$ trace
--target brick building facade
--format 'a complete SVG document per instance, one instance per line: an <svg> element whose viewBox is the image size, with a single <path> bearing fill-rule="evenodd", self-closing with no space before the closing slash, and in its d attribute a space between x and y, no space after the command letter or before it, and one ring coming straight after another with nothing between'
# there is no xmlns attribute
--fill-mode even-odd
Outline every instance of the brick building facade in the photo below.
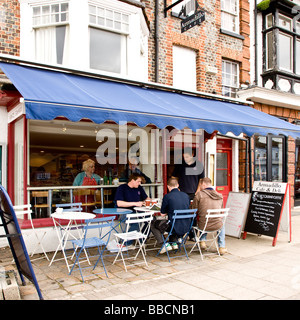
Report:
<svg viewBox="0 0 300 320"><path fill-rule="evenodd" d="M0 8L0 53L18 56L20 55L20 8L19 1L7 0L1 1Z"/></svg>
<svg viewBox="0 0 300 320"><path fill-rule="evenodd" d="M171 9L167 12L167 17L164 16L164 1L159 1L159 10L158 18L159 22L158 33L159 55L158 59L159 69L158 82L169 85L173 85L173 61L172 48L174 45L189 48L195 50L196 56L197 90L202 92L222 94L222 58L238 62L240 66L240 84L249 83L250 79L250 49L249 4L249 0L240 0L239 3L240 30L239 34L231 34L227 33L221 29L221 11L220 0L197 1L199 5L205 12L205 20L200 26L196 26L181 34L180 23L181 19L177 17L173 14ZM147 16L150 22L150 27L151 33L149 41L149 81L155 81L155 6L157 1L153 0L145 0ZM210 72L208 67L217 68L216 72ZM167 0L167 6L172 5L172 0Z"/></svg>
<svg viewBox="0 0 300 320"><path fill-rule="evenodd" d="M224 81L223 76L223 61L238 65L238 79L235 90L239 90L241 86L250 87L254 82L250 74L254 72L252 62L254 58L252 52L254 46L251 42L251 35L253 31L250 26L253 21L251 2L247 0L237 0L238 11L235 16L239 19L235 23L238 28L236 32L231 32L222 27L222 0L198 0L199 8L205 12L205 21L182 34L180 26L183 17L178 17L173 9L168 10L165 18L164 9L165 0L121 0L110 2L120 3L124 6L131 6L138 10L143 10L145 22L148 28L147 47L148 75L144 81L157 82L164 85L174 86L174 48L177 47L191 50L195 55L195 66L196 70L195 89L189 91L199 91L219 99L223 92ZM5 54L23 57L20 45L20 1L5 0L1 2L0 19L0 54ZM271 103L263 103L251 98L251 95L244 98L254 102L253 108L275 116L284 118L290 122L300 120L297 108L279 106ZM291 184L292 195L294 195L295 177L295 153L296 141L289 138L287 144L287 181ZM235 191L248 191L245 185L246 165L245 161L246 157L245 142L239 142L238 185ZM254 146L252 141L252 174L254 171ZM24 50L24 44L23 49L26 54L25 58L32 57L31 52ZM169 6L176 1L167 0L165 5ZM85 59L73 59L80 62ZM253 181L254 177L247 177ZM185 65L184 58L181 63ZM32 21L30 16L27 21Z"/></svg>

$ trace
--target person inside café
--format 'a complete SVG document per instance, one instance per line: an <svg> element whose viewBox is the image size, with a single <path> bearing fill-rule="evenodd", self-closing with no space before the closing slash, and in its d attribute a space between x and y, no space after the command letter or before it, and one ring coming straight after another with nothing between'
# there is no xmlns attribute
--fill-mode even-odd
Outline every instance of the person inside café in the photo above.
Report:
<svg viewBox="0 0 300 320"><path fill-rule="evenodd" d="M120 177L120 181L123 182L128 182L129 180L130 175L133 173L137 173L139 174L143 177L145 182L142 183L151 183L151 179L145 174L141 171L139 166L138 165L139 161L137 157L133 157L133 156L129 158L129 161L125 169L122 173Z"/></svg>
<svg viewBox="0 0 300 320"><path fill-rule="evenodd" d="M75 178L73 184L73 186L80 186L95 185L99 185L101 177L93 172L95 172L95 163L92 159L88 159L82 163L82 172L79 173ZM79 192L77 196L75 191L74 189L75 198L74 202L89 203L95 203L94 190L89 190L89 194L85 195L81 195ZM88 211L92 211L92 208L88 207Z"/></svg>
<svg viewBox="0 0 300 320"><path fill-rule="evenodd" d="M192 204L192 208L197 209L197 222L199 229L203 229L205 225L207 212L208 209L221 209L223 206L223 196L219 193L213 189L211 179L207 177L199 180L200 191L196 194ZM219 252L223 256L227 251L225 244L225 227L224 225L218 237ZM208 231L212 230L216 230L222 226L222 218L209 219L209 223L206 228ZM206 250L206 238L207 234L203 234L200 239L200 245L201 249Z"/></svg>
<svg viewBox="0 0 300 320"><path fill-rule="evenodd" d="M151 230L153 234L157 241L157 245L161 247L164 241L163 234L163 228L161 228L161 225L166 224L168 220L172 221L172 217L174 213L174 210L184 210L190 208L190 202L189 197L186 193L179 190L179 184L177 178L171 177L167 183L167 187L169 192L163 198L161 208L161 216L164 217L168 216L167 220L156 220L151 222ZM176 221L174 228L175 233L169 237L169 242L162 249L159 253L164 253L168 250L177 250L178 246L177 242L180 240L189 229L191 221L184 219ZM169 232L171 228L171 223L168 223L166 231Z"/></svg>
<svg viewBox="0 0 300 320"><path fill-rule="evenodd" d="M144 181L143 176L138 173L132 173L129 178L128 184L123 184L118 187L115 196L115 203L118 208L124 208L133 210L134 207L141 207L144 205L144 201L150 199L146 193L141 185ZM132 224L129 231L138 230L139 226L138 224ZM133 244L133 241L128 241L127 244L128 246Z"/></svg>
<svg viewBox="0 0 300 320"><path fill-rule="evenodd" d="M177 178L178 180L180 190L188 194L190 200L193 200L195 195L200 189L199 184L199 180L205 177L203 164L199 161L195 160L194 154L192 148L184 148L182 163L175 164L175 166L171 176Z"/></svg>
<svg viewBox="0 0 300 320"><path fill-rule="evenodd" d="M201 178L204 178L205 176L203 164L194 157L194 153L192 148L185 148L183 154L182 164L176 164L172 174L172 177L178 178L179 186L180 190L188 194L190 201L194 199L196 193L199 192L200 188L199 182ZM190 240L195 240L192 229L189 235ZM196 220L194 220L194 226L196 226Z"/></svg>

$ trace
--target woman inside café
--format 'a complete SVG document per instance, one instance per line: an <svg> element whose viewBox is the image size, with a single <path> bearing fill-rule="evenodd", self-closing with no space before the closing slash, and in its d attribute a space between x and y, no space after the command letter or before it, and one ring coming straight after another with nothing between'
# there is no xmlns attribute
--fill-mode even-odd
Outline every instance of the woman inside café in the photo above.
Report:
<svg viewBox="0 0 300 320"><path fill-rule="evenodd" d="M89 160L84 161L82 165L82 169L83 171L78 174L75 178L73 184L73 186L99 185L101 177L98 175L94 173L95 169L95 163L96 162L91 159L87 159ZM73 200L76 202L81 202L83 205L89 202L90 206L95 205L94 189L85 189L79 190L81 189L78 190L74 190L75 199Z"/></svg>

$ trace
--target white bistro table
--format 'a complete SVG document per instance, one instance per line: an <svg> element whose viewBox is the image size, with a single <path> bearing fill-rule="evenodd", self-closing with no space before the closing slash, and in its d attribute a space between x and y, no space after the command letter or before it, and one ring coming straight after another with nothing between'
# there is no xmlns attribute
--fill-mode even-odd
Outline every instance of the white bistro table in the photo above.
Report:
<svg viewBox="0 0 300 320"><path fill-rule="evenodd" d="M59 249L61 249L69 272L70 272L70 267L68 263L67 258L65 251L67 242L70 237L74 239L82 239L82 232L79 230L81 229L77 222L80 221L95 218L95 214L84 212L76 212L66 211L68 212L56 213L51 214L51 215L58 238L59 242L58 246L55 252L49 265L50 267L53 262L62 259L54 259ZM75 229L77 230L77 237L70 231ZM66 225L61 222L67 220L68 222ZM75 255L73 254L72 258Z"/></svg>

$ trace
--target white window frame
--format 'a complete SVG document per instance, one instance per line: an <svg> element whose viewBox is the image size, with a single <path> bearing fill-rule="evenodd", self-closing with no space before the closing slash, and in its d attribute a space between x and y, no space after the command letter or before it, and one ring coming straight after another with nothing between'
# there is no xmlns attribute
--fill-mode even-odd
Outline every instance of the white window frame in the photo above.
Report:
<svg viewBox="0 0 300 320"><path fill-rule="evenodd" d="M239 34L239 1L237 0L221 0L221 28L224 30L238 34ZM229 7L232 9L228 9L228 2L230 3ZM228 28L229 23L232 26ZM235 7L235 10L231 8Z"/></svg>
<svg viewBox="0 0 300 320"><path fill-rule="evenodd" d="M56 26L60 24L64 24L62 25L68 24L69 20L69 1L62 0L54 3L47 2L49 3L39 4L32 4L32 22L33 28L36 28L48 26ZM48 16L49 20L44 22L35 23L35 21L37 17L41 18L42 20ZM43 8L45 7L50 7L50 9L49 13L43 14ZM41 10L40 15L35 15L34 12L38 7ZM53 12L52 13L51 9L56 6L59 6L59 11ZM57 16L59 17L59 21L51 21L52 16ZM65 8L62 8L63 5L67 5L67 10L62 10ZM66 19L62 19L62 15L66 15Z"/></svg>
<svg viewBox="0 0 300 320"><path fill-rule="evenodd" d="M119 74L128 75L128 40L130 24L130 14L121 10L103 5L99 3L93 2L88 2L88 9L89 31L89 63L90 69L100 71L111 72ZM91 66L92 61L91 60L91 28L105 31L114 33L120 35L121 46L120 61L120 70L116 72L112 69L108 68L100 69L93 69ZM91 8L95 8L95 12L91 12ZM120 24L120 28L116 27ZM118 19L117 16L122 17ZM93 17L95 19L90 19Z"/></svg>
<svg viewBox="0 0 300 320"><path fill-rule="evenodd" d="M234 62L229 60L223 59L222 62L222 94L226 96L228 96L228 95L225 94L225 87L228 88L229 88L229 95L231 97L236 97L236 91L238 90L239 86L239 75L240 67L238 62ZM224 64L229 64L230 66L231 71L229 74L230 79L230 83L225 83L225 78L224 76L226 72L226 66L224 71ZM233 74L232 69L233 69L232 66L234 65L236 66L237 74ZM234 79L236 76L236 85L233 83L235 82Z"/></svg>
<svg viewBox="0 0 300 320"><path fill-rule="evenodd" d="M20 0L20 57L25 60L35 60L35 48L36 50L35 32L39 27L48 28L66 24L61 21L53 25L41 25L40 23L33 26L32 7L69 2L69 15L67 24L68 34L67 48L69 53L62 63L64 67L109 75L127 77L140 81L148 81L148 74L149 70L148 65L148 41L150 32L149 27L145 18L142 8L129 3L117 0ZM122 74L94 69L90 69L90 57L89 26L100 27L89 23L89 4L103 6L108 9L119 11L130 16L129 30L122 28L121 33L127 36L127 59L126 63L127 72L123 72ZM120 33L120 30L112 29L105 27L103 30ZM39 62L57 65L52 61L47 62L41 57ZM62 30L57 30L57 34L63 38L64 34ZM57 43L62 48L63 42L58 40ZM62 57L61 51L57 55L58 59Z"/></svg>
<svg viewBox="0 0 300 320"><path fill-rule="evenodd" d="M32 27L34 31L34 35L35 39L34 43L35 45L35 57L38 61L42 61L43 63L58 64L66 64L68 60L69 52L69 1L61 0L61 1L41 3L31 3L32 21ZM63 44L62 61L57 61L57 54L58 54L56 45L57 43L57 27L65 27L64 42ZM46 8L49 7L49 11L43 14L43 8ZM59 10L52 12L52 8L58 7ZM35 11L38 9L40 11L38 15L35 15ZM55 16L57 21L52 21L52 16ZM67 10L63 7L67 4ZM36 21L38 17L39 21Z"/></svg>
<svg viewBox="0 0 300 320"><path fill-rule="evenodd" d="M289 39L290 41L290 46L289 50L290 56L290 68L281 67L283 66L281 65L280 64L280 48L285 51L287 50L287 48L282 46L280 46L280 40L279 38L278 47L278 65L279 69L284 70L289 72L293 72L293 62L294 64L293 57L294 48L293 41L293 37L287 33L279 32L279 37L282 36L283 36Z"/></svg>

